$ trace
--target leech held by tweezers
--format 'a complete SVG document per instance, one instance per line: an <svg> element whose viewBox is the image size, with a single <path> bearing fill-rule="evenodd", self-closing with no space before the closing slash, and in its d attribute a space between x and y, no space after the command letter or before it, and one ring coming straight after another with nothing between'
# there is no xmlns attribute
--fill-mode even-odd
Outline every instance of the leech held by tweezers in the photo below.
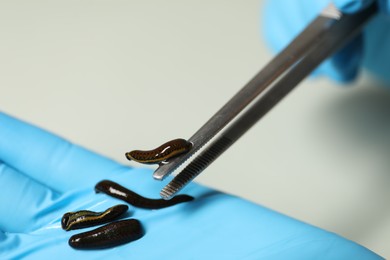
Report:
<svg viewBox="0 0 390 260"><path fill-rule="evenodd" d="M143 151L141 150L135 150L125 153L127 159L130 160L145 164L159 164L172 158L184 153L188 152L192 147L192 143L187 141L183 139L175 139L165 143L158 147L152 150Z"/></svg>
<svg viewBox="0 0 390 260"><path fill-rule="evenodd" d="M128 219L126 220L122 220L110 223L106 225L90 231L74 235L70 238L68 242L70 246L76 249L101 249L113 247L134 241L141 238L145 233L143 228L141 224L138 220L134 219Z"/></svg>
<svg viewBox="0 0 390 260"><path fill-rule="evenodd" d="M124 187L119 184L108 180L104 180L96 184L95 189L96 193L101 192L113 197L120 199L136 207L150 209L159 209L175 205L181 203L191 201L194 199L192 196L186 195L178 195L169 200L159 199L154 199L146 198Z"/></svg>
<svg viewBox="0 0 390 260"><path fill-rule="evenodd" d="M120 205L113 206L102 212L97 212L86 210L82 210L74 212L69 212L64 214L61 221L62 228L67 231L77 229L89 227L106 223L110 221L114 220L118 218L122 215L128 210L128 206L124 204L118 204Z"/></svg>

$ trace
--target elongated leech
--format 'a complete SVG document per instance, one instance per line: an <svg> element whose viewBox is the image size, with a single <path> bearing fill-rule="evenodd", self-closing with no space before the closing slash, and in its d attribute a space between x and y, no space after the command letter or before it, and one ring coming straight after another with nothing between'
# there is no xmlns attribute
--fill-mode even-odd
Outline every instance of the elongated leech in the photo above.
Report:
<svg viewBox="0 0 390 260"><path fill-rule="evenodd" d="M69 212L64 214L61 221L62 228L67 231L77 229L103 224L109 222L118 218L122 215L128 210L128 206L124 204L118 204L120 205L113 206L102 212L97 212L86 210L82 210L75 212Z"/></svg>
<svg viewBox="0 0 390 260"><path fill-rule="evenodd" d="M192 143L187 141L184 139L175 139L170 141L169 141L154 149L145 151L139 150L130 151L125 154L127 159L146 164L157 164L161 163L181 154L189 151L192 147Z"/></svg>
<svg viewBox="0 0 390 260"><path fill-rule="evenodd" d="M70 238L68 242L70 246L76 249L101 249L113 247L117 246L137 240L141 238L145 233L143 228L140 222L136 219L127 219L113 222L106 225L90 231L74 235Z"/></svg>
<svg viewBox="0 0 390 260"><path fill-rule="evenodd" d="M176 204L190 201L194 199L192 196L186 195L179 195L175 196L169 200L159 199L154 199L146 198L124 187L119 184L112 181L107 180L103 180L96 184L95 189L96 193L101 192L113 197L120 199L136 207L150 209L158 209L176 205Z"/></svg>

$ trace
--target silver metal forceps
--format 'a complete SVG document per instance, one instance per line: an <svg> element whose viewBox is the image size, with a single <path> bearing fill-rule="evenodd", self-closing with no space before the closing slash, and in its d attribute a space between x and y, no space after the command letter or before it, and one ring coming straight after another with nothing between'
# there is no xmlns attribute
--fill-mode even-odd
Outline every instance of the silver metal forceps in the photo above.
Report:
<svg viewBox="0 0 390 260"><path fill-rule="evenodd" d="M234 96L188 140L194 146L188 153L179 156L158 167L152 176L156 179L161 181L185 162L189 162L185 168L169 183L159 192L162 198L169 199L197 176L226 150L275 105L284 97L317 66L360 32L363 26L376 11L377 7L373 5L356 14L343 14L331 4L327 7L281 52Z"/></svg>

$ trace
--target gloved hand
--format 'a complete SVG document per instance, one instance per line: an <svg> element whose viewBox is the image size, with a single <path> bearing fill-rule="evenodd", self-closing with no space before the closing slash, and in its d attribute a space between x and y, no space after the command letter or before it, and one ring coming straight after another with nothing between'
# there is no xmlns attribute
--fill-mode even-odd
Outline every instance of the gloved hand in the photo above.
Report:
<svg viewBox="0 0 390 260"><path fill-rule="evenodd" d="M386 83L390 83L390 73L387 71L390 66L390 0L377 1L379 6L379 12L365 27L361 35L356 38L344 47L332 57L324 62L314 71L313 75L325 75L339 82L348 82L354 80L361 68L365 68L378 78ZM323 8L326 7L330 0L297 0L293 1L273 0L269 0L265 2L262 17L262 30L266 41L273 50L277 52L283 48L312 20L316 17ZM341 11L348 13L354 13L364 8L375 0L335 0L334 3Z"/></svg>
<svg viewBox="0 0 390 260"><path fill-rule="evenodd" d="M0 112L0 259L74 259L242 259L277 259L379 259L380 257L367 249L336 235L298 221L242 199L219 192L193 183L182 192L196 197L194 201L158 210L149 210L130 207L130 218L137 218L144 225L146 232L143 238L125 245L103 250L75 250L68 245L68 239L72 235L86 230L76 230L67 232L61 229L60 220L65 212L86 209L96 211L102 211L116 204L124 203L103 194L95 194L94 185L101 180L108 179L115 181L147 197L158 197L158 192L165 183L152 180L151 171L143 169L133 169L91 152L38 128L15 119Z"/></svg>

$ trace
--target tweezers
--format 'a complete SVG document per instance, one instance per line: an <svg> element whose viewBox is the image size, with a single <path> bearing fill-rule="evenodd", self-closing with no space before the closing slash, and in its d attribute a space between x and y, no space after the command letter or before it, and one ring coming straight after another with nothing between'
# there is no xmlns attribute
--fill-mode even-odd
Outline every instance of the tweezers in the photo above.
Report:
<svg viewBox="0 0 390 260"><path fill-rule="evenodd" d="M359 13L351 14L345 14L339 11L334 5L330 4L283 50L272 60L251 80L235 95L188 140L194 145L189 152L172 159L158 167L152 176L158 180L162 180L181 166L183 169L159 192L162 198L169 199L187 185L235 142L252 126L269 111L301 81L324 60L338 50L359 33L364 25L377 12L377 6L373 4Z"/></svg>

